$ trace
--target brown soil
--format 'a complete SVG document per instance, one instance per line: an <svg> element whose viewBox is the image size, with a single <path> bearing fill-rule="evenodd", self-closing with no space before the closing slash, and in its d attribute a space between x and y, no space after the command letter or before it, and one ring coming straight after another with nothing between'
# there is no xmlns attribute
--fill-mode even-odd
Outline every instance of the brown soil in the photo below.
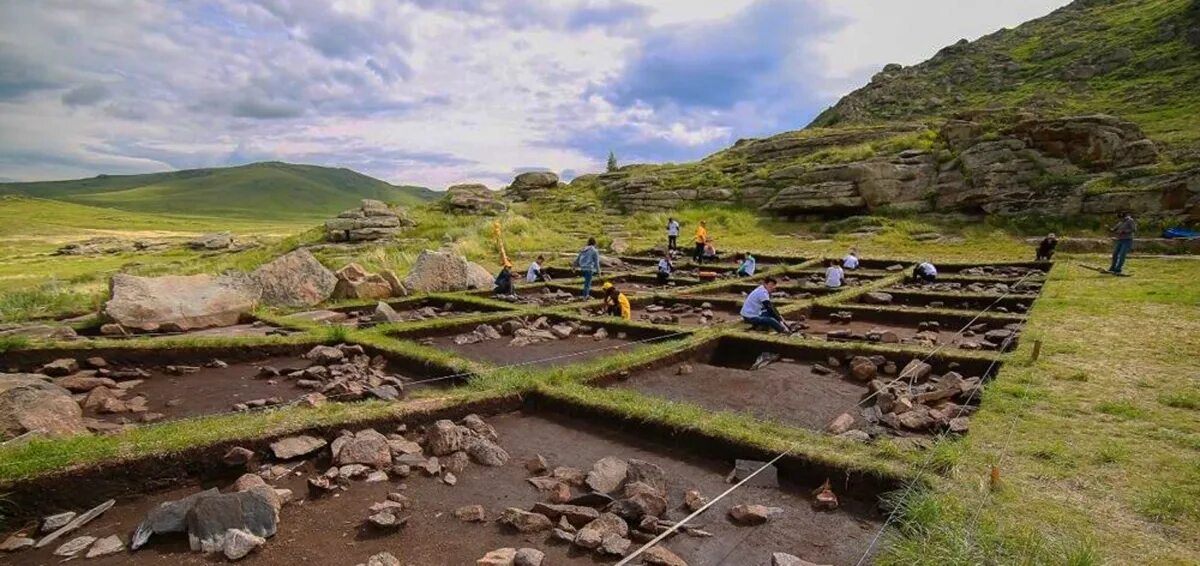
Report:
<svg viewBox="0 0 1200 566"><path fill-rule="evenodd" d="M272 334L288 334L300 331L293 331L273 326L264 322L253 322L230 326L195 330L185 332L163 333L138 333L125 336L116 335L112 336L100 335L98 327L80 331L80 335L92 338L117 339L130 338L151 338L184 336L195 337L235 337L266 336Z"/></svg>
<svg viewBox="0 0 1200 566"><path fill-rule="evenodd" d="M433 566L470 564L490 550L503 547L536 547L547 553L546 564L593 564L614 562L596 560L564 544L548 540L548 533L521 535L493 521L503 509L513 506L527 509L541 498L527 481L522 461L539 453L552 464L587 469L601 457L640 458L662 466L671 482L671 520L686 515L680 507L683 491L696 488L711 498L728 487L722 480L732 464L693 456L625 434L594 431L585 421L511 414L489 419L512 458L506 466L492 469L471 464L452 488L426 476L378 483L357 482L338 496L290 503L282 509L279 532L255 553L240 562L253 565L284 565L307 564L337 566L364 563L370 555L388 550L407 564ZM740 564L751 566L769 565L771 552L788 552L818 563L846 564L857 560L881 524L870 511L871 504L854 500L853 494L841 493L842 508L835 512L813 512L808 492L814 485L789 485L785 476L783 489L742 488L717 504L695 523L715 535L705 539L679 534L664 544L693 565ZM85 561L97 565L206 565L225 560L187 552L186 536L155 537L143 550ZM76 533L95 537L119 534L125 541L148 510L160 502L179 498L202 487L194 486L122 503ZM394 534L378 535L362 530L367 508L393 491L402 491L413 503L409 524ZM725 518L728 508L745 502L785 508L783 516L759 527L736 527ZM57 545L7 556L15 564L36 565L58 564L60 560L50 554ZM452 510L473 503L486 507L488 523L466 524L453 517ZM275 483L277 487L292 489L299 500L306 495L303 475L294 475ZM297 471L308 472L310 464Z"/></svg>
<svg viewBox="0 0 1200 566"><path fill-rule="evenodd" d="M848 323L834 323L827 320L815 320L809 319L804 322L808 327L802 331L806 337L819 336L824 337L828 332L846 330L856 334L865 334L874 330L889 330L895 332L903 343L913 338L918 332L916 325L909 325L897 323L880 323L865 321L852 321ZM956 337L956 333L961 328L939 328L937 333L938 345L945 344L953 338L949 345L956 345L964 341L973 341L978 342L982 338L968 338Z"/></svg>
<svg viewBox="0 0 1200 566"><path fill-rule="evenodd" d="M296 356L263 358L252 362L230 362L226 368L202 368L196 373L181 375L168 374L162 367L143 367L152 375L140 384L129 389L125 399L140 395L147 397L148 412L162 414L168 420L233 411L233 404L275 397L286 403L313 391L295 386L295 381L282 377L258 377L259 367L271 366L284 372L307 368L312 362ZM85 416L116 423L139 422L140 415L134 413L100 414L85 410ZM398 374L394 366L387 370L406 380L415 378ZM79 399L86 398L84 393Z"/></svg>
<svg viewBox="0 0 1200 566"><path fill-rule="evenodd" d="M778 361L756 371L692 361L693 372L684 376L678 373L679 364L632 375L619 386L648 394L691 403L715 410L742 412L763 420L769 420L821 431L837 416L849 410L860 426L865 423L854 407L868 391L865 386L840 374L822 375L813 373L811 363Z"/></svg>
<svg viewBox="0 0 1200 566"><path fill-rule="evenodd" d="M569 338L531 344L518 347L510 346L511 337L505 336L495 340L489 340L473 344L458 345L454 343L453 336L434 337L432 346L438 349L451 351L469 359L486 362L502 366L526 364L530 367L550 367L586 361L621 352L626 352L636 347L631 340L615 339L616 330L610 328L610 338L598 340L589 336L573 336Z"/></svg>

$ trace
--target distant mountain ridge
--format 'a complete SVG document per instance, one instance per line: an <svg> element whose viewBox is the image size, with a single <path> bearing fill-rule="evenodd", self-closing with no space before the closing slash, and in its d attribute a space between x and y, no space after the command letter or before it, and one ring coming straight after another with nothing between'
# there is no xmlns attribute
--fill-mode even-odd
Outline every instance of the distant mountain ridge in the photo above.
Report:
<svg viewBox="0 0 1200 566"><path fill-rule="evenodd" d="M322 218L355 206L363 199L374 199L413 207L435 199L440 194L425 187L394 185L348 169L276 162L261 162L232 167L195 169L136 175L103 175L85 179L40 182L0 183L0 194L15 194L135 212L257 219Z"/></svg>

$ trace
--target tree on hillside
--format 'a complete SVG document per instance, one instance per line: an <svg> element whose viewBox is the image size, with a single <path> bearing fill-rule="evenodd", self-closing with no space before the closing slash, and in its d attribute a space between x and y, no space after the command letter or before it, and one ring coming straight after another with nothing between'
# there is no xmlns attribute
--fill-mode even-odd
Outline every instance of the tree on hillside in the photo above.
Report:
<svg viewBox="0 0 1200 566"><path fill-rule="evenodd" d="M607 161L607 172L615 172L618 168L618 164L617 159L614 152L610 150L610 152Z"/></svg>

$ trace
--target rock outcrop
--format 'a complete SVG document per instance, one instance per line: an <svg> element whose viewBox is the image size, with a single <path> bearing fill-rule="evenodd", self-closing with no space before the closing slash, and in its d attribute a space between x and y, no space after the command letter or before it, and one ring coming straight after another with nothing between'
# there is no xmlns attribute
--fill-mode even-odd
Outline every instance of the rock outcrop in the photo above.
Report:
<svg viewBox="0 0 1200 566"><path fill-rule="evenodd" d="M491 190L481 184L461 184L449 187L442 201L442 205L448 212L463 214L496 214L503 213L508 209L508 205L499 198L499 193Z"/></svg>
<svg viewBox="0 0 1200 566"><path fill-rule="evenodd" d="M555 173L542 171L520 173L504 191L504 198L515 201L527 201L546 196L553 189L557 188L560 184L559 178Z"/></svg>
<svg viewBox="0 0 1200 566"><path fill-rule="evenodd" d="M264 305L289 307L312 306L327 300L332 294L338 281L337 277L320 263L308 250L300 249L284 255L261 266L251 274L253 278L262 288L261 300Z"/></svg>
<svg viewBox="0 0 1200 566"><path fill-rule="evenodd" d="M402 284L393 272L386 270L379 273L370 273L357 263L351 263L337 271L335 276L336 282L332 296L336 299L382 299L397 296L406 296L408 292L406 287Z"/></svg>
<svg viewBox="0 0 1200 566"><path fill-rule="evenodd" d="M33 374L0 374L0 439L7 439L26 433L54 436L78 434L87 432L80 407L66 389L47 381L41 376Z"/></svg>
<svg viewBox="0 0 1200 566"><path fill-rule="evenodd" d="M490 289L493 284L493 278L485 268L469 261L464 257L448 251L423 250L417 259L403 283L405 288L412 292L446 292L473 289Z"/></svg>
<svg viewBox="0 0 1200 566"><path fill-rule="evenodd" d="M400 207L391 207L378 200L364 199L359 207L341 212L336 218L325 222L326 236L327 240L335 242L354 242L378 240L392 237L403 229L415 225Z"/></svg>
<svg viewBox="0 0 1200 566"><path fill-rule="evenodd" d="M187 247L194 250L201 250L208 251L229 249L234 243L234 236L229 232L220 232L201 235L187 242Z"/></svg>
<svg viewBox="0 0 1200 566"><path fill-rule="evenodd" d="M154 332L159 331L180 331L233 325L256 307L263 290L251 277L243 274L142 277L116 273L110 283L111 298L102 307L101 316L129 330Z"/></svg>

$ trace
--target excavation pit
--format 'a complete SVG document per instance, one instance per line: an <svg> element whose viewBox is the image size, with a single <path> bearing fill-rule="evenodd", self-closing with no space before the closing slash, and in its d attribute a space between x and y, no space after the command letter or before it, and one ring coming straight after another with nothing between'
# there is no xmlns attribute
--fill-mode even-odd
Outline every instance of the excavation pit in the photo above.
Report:
<svg viewBox="0 0 1200 566"><path fill-rule="evenodd" d="M729 487L725 478L735 467L734 459L768 460L772 455L694 433L680 434L564 406L550 400L538 400L519 411L484 417L509 457L505 464L493 468L470 462L455 474L454 485L449 485L444 470L432 476L415 464L405 479L386 465L386 480L345 479L334 495L311 492L308 483L333 466L328 446L301 460L282 462L289 472L268 477L271 488L292 490L293 500L278 511L278 532L244 561L250 564L363 564L374 554L387 551L404 556L404 563L425 566L472 563L493 549L532 547L545 552L547 564L589 565L616 560L555 539L549 529L523 534L496 519L507 507L529 510L549 497L529 482L525 462L540 457L552 468L571 468L586 472L605 457L638 462L639 470L660 470L663 482L648 480L666 494L665 520L678 521L688 514L683 502L688 489L712 499ZM691 564L705 564L719 556L738 564L769 566L773 552L786 552L817 563L853 563L866 551L883 521L876 504L883 491L898 488L900 482L828 467L789 455L755 481L721 499L691 525L704 531L705 536L680 533L661 544ZM112 496L118 504L64 539L40 549L20 551L8 557L24 564L58 563L51 551L77 535L101 537L116 533L128 544L130 534L155 507L213 487L227 493L242 470L219 463L229 444L162 459L103 466L19 485L11 493L21 517L35 518L60 511L86 509ZM86 560L99 566L207 562L200 554L189 552L186 534L154 534L144 548ZM389 500L389 493L406 502L404 527L383 532L366 524L370 506ZM779 508L767 523L754 527L735 524L728 515L734 506L751 504ZM838 501L836 510L816 510L814 490L828 479ZM484 522L467 522L456 517L456 509L474 505L483 506ZM629 516L630 551L652 536L634 534L641 522ZM422 423L407 422L407 441L419 440ZM264 442L247 445L270 464L272 460ZM378 423L373 427L382 434L395 434L397 422ZM573 529L588 523L587 514L576 510ZM330 441L338 436L333 430L309 432ZM585 495L587 489L568 484L569 496ZM414 457L423 461L433 450L428 446ZM606 505L594 502L587 513L599 513ZM32 532L35 522L30 519L22 533ZM624 498L620 485L611 493Z"/></svg>
<svg viewBox="0 0 1200 566"><path fill-rule="evenodd" d="M669 325L691 327L704 327L734 322L743 320L740 314L743 301L702 296L656 296L631 300L631 314L634 321L660 325ZM585 316L601 317L607 315L599 311L603 309L598 307L590 309L581 308L579 313ZM786 301L778 302L779 307L788 305Z"/></svg>
<svg viewBox="0 0 1200 566"><path fill-rule="evenodd" d="M844 342L865 342L898 345L911 345L925 348L946 347L968 350L1010 351L1016 348L1023 322L1013 317L956 315L845 305L816 305L802 314L806 318L799 323L802 337Z"/></svg>
<svg viewBox="0 0 1200 566"><path fill-rule="evenodd" d="M325 396L327 402L350 401L372 398L398 398L413 390L413 382L456 374L452 369L356 346L345 346L342 361L312 360L304 357L315 345L161 349L107 348L80 350L35 350L6 352L6 371L35 373L51 361L73 359L80 369L50 380L71 392L82 409L86 426L95 432L113 432L124 426L234 412L241 412L287 405L315 392ZM355 355L364 356L371 365L350 367L343 366ZM438 385L452 385L453 380L446 380Z"/></svg>
<svg viewBox="0 0 1200 566"><path fill-rule="evenodd" d="M449 319L505 311L509 308L449 298L427 298L334 308L329 311L346 315L344 319L335 316L323 318L322 322L330 324L342 324L359 327L369 327L377 324ZM379 307L381 303L387 305L386 309Z"/></svg>
<svg viewBox="0 0 1200 566"><path fill-rule="evenodd" d="M845 287L839 288L829 288L821 284L806 282L802 284L785 284L781 282L772 295L773 300L780 301L790 301L805 300L836 293L845 290ZM726 300L744 301L748 294L762 284L761 282L739 281L700 290L695 292L694 295ZM681 296L694 296L689 292L685 291Z"/></svg>
<svg viewBox="0 0 1200 566"><path fill-rule="evenodd" d="M865 293L856 298L857 303L875 305L889 305L922 308L957 310L979 312L986 309L990 312L1023 314L1027 312L1036 299L1036 295L1013 295L952 293L919 291L891 288L880 291Z"/></svg>
<svg viewBox="0 0 1200 566"><path fill-rule="evenodd" d="M171 337L222 338L257 337L276 335L285 336L300 331L280 327L258 319L250 315L243 315L237 324L228 326L206 328L182 331L161 331L149 332L124 330L118 331L115 326L108 326L97 323L77 330L77 334L82 337L94 339L111 339L115 340L135 338L167 338Z"/></svg>
<svg viewBox="0 0 1200 566"><path fill-rule="evenodd" d="M431 329L390 332L390 336L456 354L471 360L501 366L552 367L582 362L631 351L641 346L684 337L683 333L604 321L603 319L581 320L558 316L543 316L534 314L522 317L499 318L480 323L454 325Z"/></svg>
<svg viewBox="0 0 1200 566"><path fill-rule="evenodd" d="M857 357L879 356L874 361L876 386L897 381L909 363L927 357L911 354L866 352L850 347L818 348L736 337L723 338L624 376L618 375L599 378L592 383L634 390L650 396L694 404L710 410L742 413L760 420L778 422L789 426L824 431L841 415L846 414L853 420L846 429L866 432L870 437L928 435L949 428L951 417L972 415L979 396L958 393L937 401L950 404L920 408L920 413L932 408L940 412L928 420L904 425L884 419L882 410L875 413L878 396L870 396L872 379L856 377L850 363ZM932 373L917 380L917 388L927 387L951 372L981 381L993 374L997 364L988 360L940 356L927 359ZM918 393L916 389L909 391L907 376L892 387L905 387L905 395L913 399ZM765 366L753 369L763 354L779 357Z"/></svg>

